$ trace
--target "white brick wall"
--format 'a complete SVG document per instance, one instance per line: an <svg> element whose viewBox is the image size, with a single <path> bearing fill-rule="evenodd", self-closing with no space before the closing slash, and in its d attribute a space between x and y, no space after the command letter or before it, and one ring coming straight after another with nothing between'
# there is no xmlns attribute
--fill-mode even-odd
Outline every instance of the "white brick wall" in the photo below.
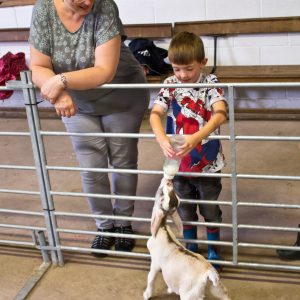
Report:
<svg viewBox="0 0 300 300"><path fill-rule="evenodd" d="M172 23L182 21L194 21L270 17L300 16L300 0L178 0L115 0L119 8L121 18L124 24L155 23ZM300 33L287 33L280 34L242 35L218 39L218 65L272 65L300 64ZM23 6L25 7L0 8L0 28L26 28L30 26L32 6ZM296 89L290 92L282 92L275 89L272 97L266 96L268 92L263 94L267 102L259 101L260 105L264 104L267 108L273 103L276 108L278 100L287 99L285 105L293 107L297 104L300 109L300 92ZM22 51L26 53L27 61L29 57L29 48L27 43L0 43L0 57L9 51L14 53ZM213 64L213 39L209 37L203 37L209 66ZM240 106L256 105L252 98L260 96L256 94L237 94ZM169 39L155 42L161 47L168 47ZM245 99L250 99L248 105Z"/></svg>
<svg viewBox="0 0 300 300"><path fill-rule="evenodd" d="M255 18L260 17L260 0L240 0L242 1L234 0L207 0L206 2L207 20L222 19L234 19L251 18Z"/></svg>
<svg viewBox="0 0 300 300"><path fill-rule="evenodd" d="M11 8L1 8L0 11L0 28L18 28L17 18L16 17L15 10Z"/></svg>
<svg viewBox="0 0 300 300"><path fill-rule="evenodd" d="M117 5L118 5L121 18L124 24L129 24L150 23L155 23L154 4L154 0L116 0Z"/></svg>
<svg viewBox="0 0 300 300"><path fill-rule="evenodd" d="M26 6L22 7L18 7L14 8L15 12L16 20L18 29L19 28L29 28L30 26L31 17L32 13L32 6Z"/></svg>
<svg viewBox="0 0 300 300"><path fill-rule="evenodd" d="M293 46L294 45L300 45L300 35L296 33L289 33L288 38L289 36L289 45Z"/></svg>
<svg viewBox="0 0 300 300"><path fill-rule="evenodd" d="M299 16L300 14L300 1L298 0L261 0L261 17L274 17L295 16ZM252 3L252 0L248 1Z"/></svg>
<svg viewBox="0 0 300 300"><path fill-rule="evenodd" d="M154 0L155 10L155 23L165 23L167 22L171 23L176 22L185 21L206 20L206 5L205 7L206 1L204 0L174 0L170 1L160 0Z"/></svg>

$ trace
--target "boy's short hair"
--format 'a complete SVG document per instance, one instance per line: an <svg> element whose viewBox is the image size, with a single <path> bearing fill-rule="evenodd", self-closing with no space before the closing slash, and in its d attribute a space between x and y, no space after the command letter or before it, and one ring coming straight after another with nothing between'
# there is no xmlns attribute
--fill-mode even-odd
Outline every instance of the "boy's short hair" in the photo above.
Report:
<svg viewBox="0 0 300 300"><path fill-rule="evenodd" d="M170 62L175 64L184 65L192 63L194 61L201 63L205 57L205 52L203 43L200 37L193 33L187 32L178 32L172 39L168 51L168 57Z"/></svg>

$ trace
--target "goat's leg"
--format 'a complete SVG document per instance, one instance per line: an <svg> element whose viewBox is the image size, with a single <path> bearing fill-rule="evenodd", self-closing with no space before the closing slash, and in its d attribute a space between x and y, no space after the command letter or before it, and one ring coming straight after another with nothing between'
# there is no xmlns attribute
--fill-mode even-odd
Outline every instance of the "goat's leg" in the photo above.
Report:
<svg viewBox="0 0 300 300"><path fill-rule="evenodd" d="M148 274L147 285L147 287L143 294L144 300L147 300L152 296L153 290L154 281L157 274L160 270L160 267L152 262L151 265L150 270Z"/></svg>
<svg viewBox="0 0 300 300"><path fill-rule="evenodd" d="M204 300L205 296L205 289L206 285L203 283L198 284L191 289L187 291L180 291L180 299L183 300Z"/></svg>
<svg viewBox="0 0 300 300"><path fill-rule="evenodd" d="M223 300L230 300L230 298L228 294L227 290L219 280L216 286L214 286L211 282L210 285L210 291L212 295L218 299Z"/></svg>
<svg viewBox="0 0 300 300"><path fill-rule="evenodd" d="M192 295L180 295L180 300L204 300L204 296L195 297Z"/></svg>

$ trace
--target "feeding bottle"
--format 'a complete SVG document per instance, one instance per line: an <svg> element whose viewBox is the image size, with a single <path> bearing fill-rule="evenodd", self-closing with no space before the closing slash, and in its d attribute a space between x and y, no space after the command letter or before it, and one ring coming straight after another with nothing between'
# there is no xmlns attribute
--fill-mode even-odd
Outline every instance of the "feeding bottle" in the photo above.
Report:
<svg viewBox="0 0 300 300"><path fill-rule="evenodd" d="M163 166L164 176L164 178L169 179L173 179L177 172L178 172L181 161L181 158L175 155L174 157L170 158L166 158ZM185 141L184 136L180 135L175 135L171 136L171 144L173 148L176 153L181 150L177 147L183 145Z"/></svg>

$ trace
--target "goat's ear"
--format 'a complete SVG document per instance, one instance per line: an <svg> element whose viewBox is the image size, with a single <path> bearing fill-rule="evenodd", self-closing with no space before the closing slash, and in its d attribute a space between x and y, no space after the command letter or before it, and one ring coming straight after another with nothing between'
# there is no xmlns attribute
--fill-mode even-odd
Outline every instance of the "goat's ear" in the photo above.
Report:
<svg viewBox="0 0 300 300"><path fill-rule="evenodd" d="M177 211L173 211L175 212L171 215L171 218L176 226L177 229L179 233L179 236L183 236L183 225L180 217Z"/></svg>
<svg viewBox="0 0 300 300"><path fill-rule="evenodd" d="M152 211L151 224L151 233L153 237L155 237L160 226L162 220L164 216L164 215L163 211L155 206L154 206Z"/></svg>
<svg viewBox="0 0 300 300"><path fill-rule="evenodd" d="M164 181L162 180L159 187L158 188L155 195L155 201L156 203L160 203L160 200L163 194L163 183Z"/></svg>

